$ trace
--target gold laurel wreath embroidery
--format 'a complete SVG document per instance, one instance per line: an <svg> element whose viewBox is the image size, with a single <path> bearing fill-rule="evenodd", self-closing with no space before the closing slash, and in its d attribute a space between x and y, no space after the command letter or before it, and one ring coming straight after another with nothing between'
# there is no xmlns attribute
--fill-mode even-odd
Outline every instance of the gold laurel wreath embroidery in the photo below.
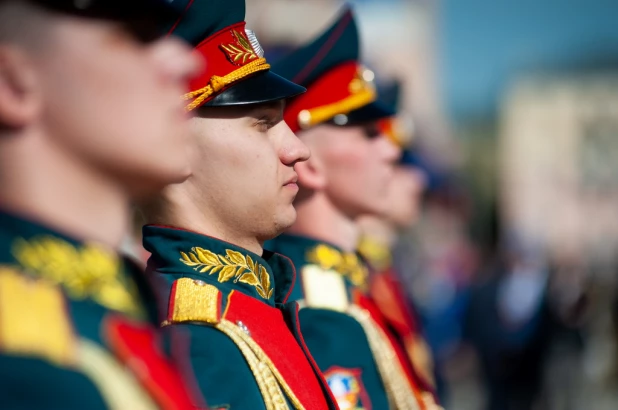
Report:
<svg viewBox="0 0 618 410"><path fill-rule="evenodd" d="M233 44L221 45L221 47L225 52L228 57L232 63L237 64L241 63L244 64L248 61L258 58L257 54L256 54L247 38L237 31L233 29L233 34L237 41L237 45Z"/></svg>
<svg viewBox="0 0 618 410"><path fill-rule="evenodd" d="M71 298L79 300L91 298L99 304L110 309L135 315L141 315L141 308L138 301L136 285L128 278L123 277L121 273L122 268L120 260L112 253L96 245L87 244L77 247L70 243L52 236L41 236L28 241L19 238L14 242L12 251L17 261L29 272L63 287Z"/></svg>
<svg viewBox="0 0 618 410"><path fill-rule="evenodd" d="M216 254L206 249L198 247L193 247L189 253L181 252L181 256L180 261L201 273L207 273L210 275L218 273L218 281L222 283L234 279L234 283L240 282L254 286L261 297L268 299L272 296L273 290L271 287L270 277L268 272L265 267L254 261L250 256L246 256L239 252L227 249L225 256Z"/></svg>
<svg viewBox="0 0 618 410"><path fill-rule="evenodd" d="M307 257L308 261L317 265L324 269L330 270L331 269L345 276L356 286L363 288L367 287L367 281L368 273L367 269L359 259L357 255L353 253L343 253L332 247L322 244L315 247L308 252Z"/></svg>

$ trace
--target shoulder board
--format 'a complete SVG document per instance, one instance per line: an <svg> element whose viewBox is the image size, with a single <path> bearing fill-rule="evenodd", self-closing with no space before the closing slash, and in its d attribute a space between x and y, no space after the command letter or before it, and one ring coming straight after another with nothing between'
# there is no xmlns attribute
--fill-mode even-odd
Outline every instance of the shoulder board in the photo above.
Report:
<svg viewBox="0 0 618 410"><path fill-rule="evenodd" d="M69 366L75 363L75 339L71 322L66 309L64 296L59 287L41 279L32 279L17 270L8 267L0 266L0 351L8 355L31 356L47 360L57 365Z"/></svg>
<svg viewBox="0 0 618 410"><path fill-rule="evenodd" d="M204 322L210 324L216 324L220 322L221 318L221 292L214 286L206 283L202 281L189 278L182 278L175 281L172 286L168 308L167 320L162 324L166 325L175 323L198 322Z"/></svg>
<svg viewBox="0 0 618 410"><path fill-rule="evenodd" d="M350 302L348 296L344 279L338 272L330 269L325 269L317 265L310 264L303 267L301 271L302 282L305 299L303 305L307 307L327 309L343 312L347 311Z"/></svg>

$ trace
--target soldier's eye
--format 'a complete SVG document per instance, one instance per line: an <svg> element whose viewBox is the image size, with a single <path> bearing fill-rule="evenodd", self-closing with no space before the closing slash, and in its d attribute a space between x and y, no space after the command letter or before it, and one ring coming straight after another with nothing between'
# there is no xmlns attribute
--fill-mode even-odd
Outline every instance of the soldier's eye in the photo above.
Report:
<svg viewBox="0 0 618 410"><path fill-rule="evenodd" d="M261 132L267 132L272 126L269 121L265 120L258 120L260 121L256 122L256 128Z"/></svg>
<svg viewBox="0 0 618 410"><path fill-rule="evenodd" d="M364 126L363 129L366 138L371 139L377 138L377 137L381 135L381 133L378 127L376 126L370 125L372 126Z"/></svg>

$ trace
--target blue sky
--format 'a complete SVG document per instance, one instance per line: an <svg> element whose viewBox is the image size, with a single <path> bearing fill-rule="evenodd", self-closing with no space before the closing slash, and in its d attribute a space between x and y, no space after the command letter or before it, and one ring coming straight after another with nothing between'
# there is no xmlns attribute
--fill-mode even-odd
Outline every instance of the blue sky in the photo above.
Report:
<svg viewBox="0 0 618 410"><path fill-rule="evenodd" d="M440 76L449 114L457 121L491 118L496 112L497 103L504 88L512 78L522 73L570 72L593 67L612 68L618 72L618 0L442 0L438 24L439 64Z"/></svg>

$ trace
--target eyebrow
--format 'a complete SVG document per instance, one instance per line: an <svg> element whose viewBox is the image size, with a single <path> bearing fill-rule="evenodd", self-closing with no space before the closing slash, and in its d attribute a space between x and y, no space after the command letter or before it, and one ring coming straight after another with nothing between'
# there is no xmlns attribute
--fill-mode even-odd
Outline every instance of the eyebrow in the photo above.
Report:
<svg viewBox="0 0 618 410"><path fill-rule="evenodd" d="M262 117L267 116L272 117L283 118L283 110L284 106L281 101L272 102L264 103L258 105L249 112L249 115L256 117Z"/></svg>

